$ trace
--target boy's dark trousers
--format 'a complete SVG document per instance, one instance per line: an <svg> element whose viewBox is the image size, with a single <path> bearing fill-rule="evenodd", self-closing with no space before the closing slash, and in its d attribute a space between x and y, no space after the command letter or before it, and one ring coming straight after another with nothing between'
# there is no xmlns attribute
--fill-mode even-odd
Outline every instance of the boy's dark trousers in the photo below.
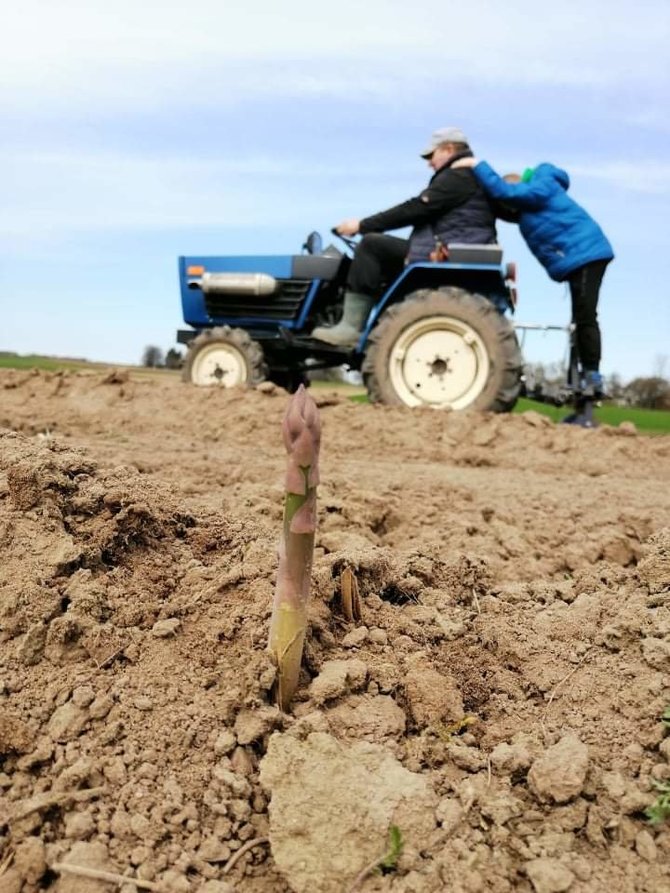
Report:
<svg viewBox="0 0 670 893"><path fill-rule="evenodd" d="M601 283L609 260L602 260L587 264L574 271L568 278L572 304L572 319L575 325L577 350L582 370L595 371L599 370L601 355L601 336L597 316L597 307Z"/></svg>

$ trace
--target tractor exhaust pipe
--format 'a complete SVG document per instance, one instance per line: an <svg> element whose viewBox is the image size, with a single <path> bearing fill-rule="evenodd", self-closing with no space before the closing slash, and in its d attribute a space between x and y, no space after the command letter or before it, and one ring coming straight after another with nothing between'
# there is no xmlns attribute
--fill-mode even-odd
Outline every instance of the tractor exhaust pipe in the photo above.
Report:
<svg viewBox="0 0 670 893"><path fill-rule="evenodd" d="M212 294L256 296L265 296L273 294L277 291L278 284L276 279L268 274L260 273L216 273L204 272L201 277L190 279L188 283L188 289L199 289L205 294Z"/></svg>

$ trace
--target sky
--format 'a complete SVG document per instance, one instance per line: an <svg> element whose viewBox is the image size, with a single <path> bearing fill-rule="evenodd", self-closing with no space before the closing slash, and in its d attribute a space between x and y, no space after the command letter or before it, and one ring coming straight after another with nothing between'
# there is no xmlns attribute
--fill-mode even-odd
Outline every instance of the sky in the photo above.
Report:
<svg viewBox="0 0 670 893"><path fill-rule="evenodd" d="M637 6L617 0L571 0L546 6L537 2L344 0L332 5L303 0L189 0L77 0L23 0L2 13L3 50L0 60L2 200L0 251L0 350L77 357L112 363L139 363L146 345L172 348L182 322L177 271L178 255L296 254L312 229L327 234L342 218L367 216L420 193L432 173L419 155L434 128L457 125L466 132L476 155L504 173L551 160L571 173L570 193L603 227L617 253L603 284L599 308L603 337L603 372L629 379L670 369L670 273L667 257L670 225L670 5L666 0L641 0ZM501 224L498 239L519 270L518 322L565 325L571 316L567 289L547 278L513 225ZM565 356L565 334L530 332L523 345L528 362L560 362Z"/></svg>

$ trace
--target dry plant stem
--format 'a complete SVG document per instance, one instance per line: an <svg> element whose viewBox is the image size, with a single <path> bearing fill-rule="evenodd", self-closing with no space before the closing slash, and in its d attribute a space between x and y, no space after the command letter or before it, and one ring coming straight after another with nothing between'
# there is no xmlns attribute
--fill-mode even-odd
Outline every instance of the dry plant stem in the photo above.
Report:
<svg viewBox="0 0 670 893"><path fill-rule="evenodd" d="M0 877L6 872L11 865L15 854L11 851L9 853L0 865Z"/></svg>
<svg viewBox="0 0 670 893"><path fill-rule="evenodd" d="M49 793L38 795L31 800L19 811L15 814L10 816L10 822L15 822L19 821L35 812L50 808L54 806L61 806L73 802L80 802L100 796L106 792L105 788L100 787L71 792L57 793Z"/></svg>
<svg viewBox="0 0 670 893"><path fill-rule="evenodd" d="M347 893L355 893L366 878L379 867L386 855L382 854L363 868L356 877L350 887L348 888Z"/></svg>
<svg viewBox="0 0 670 893"><path fill-rule="evenodd" d="M121 886L128 884L132 885L138 888L159 891L159 893L164 893L165 888L158 884L153 882L105 871L67 863L55 863L50 866L52 870L62 873L67 873L87 878L105 881Z"/></svg>
<svg viewBox="0 0 670 893"><path fill-rule="evenodd" d="M552 691L549 698L543 715L540 721L540 725L544 736L546 737L546 730L544 724L549 712L549 710L554 699L559 690L581 667L590 655L592 651L592 646L583 655L579 661L556 685Z"/></svg>
<svg viewBox="0 0 670 893"><path fill-rule="evenodd" d="M342 572L340 578L340 583L342 607L343 613L346 619L350 621L356 621L360 620L362 615L359 589L356 577L351 569L347 567Z"/></svg>
<svg viewBox="0 0 670 893"><path fill-rule="evenodd" d="M260 837L246 842L238 851L234 853L222 869L222 874L227 874L234 866L241 857L243 855L255 846L270 842L268 837Z"/></svg>
<svg viewBox="0 0 670 893"><path fill-rule="evenodd" d="M307 624L307 607L309 595L316 523L316 490L319 480L318 464L320 440L320 425L318 409L302 385L291 398L283 422L282 431L288 457L285 487L286 492L282 535L279 550L279 566L270 628L269 647L275 657L278 669L277 698L281 710L287 709L297 687Z"/></svg>
<svg viewBox="0 0 670 893"><path fill-rule="evenodd" d="M475 589L473 587L472 589L472 593L474 602L477 612L477 614L481 615L481 609L478 597Z"/></svg>

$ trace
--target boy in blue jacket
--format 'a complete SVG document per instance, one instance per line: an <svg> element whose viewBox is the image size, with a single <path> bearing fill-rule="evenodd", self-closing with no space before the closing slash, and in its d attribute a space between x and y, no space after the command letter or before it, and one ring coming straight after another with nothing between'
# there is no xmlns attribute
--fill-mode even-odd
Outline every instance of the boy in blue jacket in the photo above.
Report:
<svg viewBox="0 0 670 893"><path fill-rule="evenodd" d="M569 281L577 349L582 375L582 392L584 396L597 398L603 395L603 381L599 369L601 354L601 337L597 316L599 292L606 267L614 256L612 247L599 225L568 195L569 177L565 171L549 163L543 163L518 175L499 176L487 162L461 158L456 165L472 167L474 175L489 196L518 212L518 225L530 250L556 282Z"/></svg>

